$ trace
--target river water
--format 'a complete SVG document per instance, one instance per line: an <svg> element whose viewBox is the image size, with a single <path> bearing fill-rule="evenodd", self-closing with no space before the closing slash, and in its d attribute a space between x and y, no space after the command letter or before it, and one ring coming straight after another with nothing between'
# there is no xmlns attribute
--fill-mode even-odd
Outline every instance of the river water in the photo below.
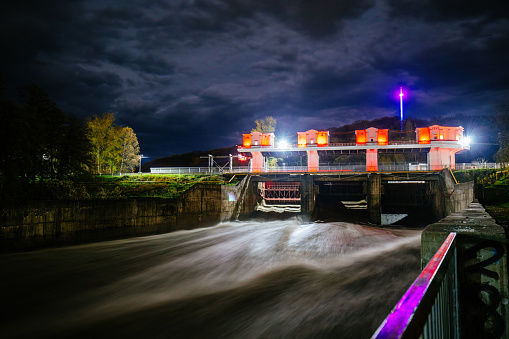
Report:
<svg viewBox="0 0 509 339"><path fill-rule="evenodd" d="M369 338L420 272L420 230L390 230L346 223L304 223L291 219L282 221L259 222L255 221L225 223L209 228L75 246L53 248L24 253L7 253L0 256L2 302L0 323L3 338L20 337L54 337L213 338Z"/></svg>

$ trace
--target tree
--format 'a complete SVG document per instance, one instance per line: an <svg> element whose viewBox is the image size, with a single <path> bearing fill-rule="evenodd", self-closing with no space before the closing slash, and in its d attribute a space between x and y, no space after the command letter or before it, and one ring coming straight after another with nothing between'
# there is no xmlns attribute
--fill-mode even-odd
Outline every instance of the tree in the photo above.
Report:
<svg viewBox="0 0 509 339"><path fill-rule="evenodd" d="M104 166L108 145L112 142L111 138L112 136L111 129L113 128L114 116L112 113L105 113L100 117L94 114L93 118L87 118L87 135L93 147L93 153L95 165L94 167L97 169L97 174L101 174Z"/></svg>
<svg viewBox="0 0 509 339"><path fill-rule="evenodd" d="M111 113L105 113L100 117L95 115L91 118L87 118L88 136L93 146L94 167L99 175L107 171L111 174L118 172L132 172L137 163L139 152L139 146L137 138L132 128L119 126L114 125L115 116Z"/></svg>
<svg viewBox="0 0 509 339"><path fill-rule="evenodd" d="M255 120L256 126L256 128L253 128L251 132L255 132L255 131L263 133L274 133L276 125L276 121L272 116L268 116L264 119L260 120ZM283 160L280 158L269 157L268 160L269 167L277 167L278 165L278 161Z"/></svg>
<svg viewBox="0 0 509 339"><path fill-rule="evenodd" d="M0 90L0 134L9 141L4 146L0 164L0 190L3 198L16 199L33 198L35 190L43 191L41 184L47 179L73 179L88 173L90 169L90 144L85 134L85 130L81 121L75 117L62 111L50 98L44 90L36 86L20 87L17 99L5 99L5 92Z"/></svg>
<svg viewBox="0 0 509 339"><path fill-rule="evenodd" d="M121 159L120 172L133 172L136 167L138 166L138 162L140 150L138 141L137 137L132 128L128 127L124 127L122 130L121 140L122 142L122 155Z"/></svg>
<svg viewBox="0 0 509 339"><path fill-rule="evenodd" d="M499 149L495 155L496 161L500 163L509 163L509 133L507 132L509 129L509 101L497 107L496 111L497 121L499 129Z"/></svg>
<svg viewBox="0 0 509 339"><path fill-rule="evenodd" d="M415 140L415 130L411 120L409 119L405 119L404 122L404 128L405 136L405 140Z"/></svg>
<svg viewBox="0 0 509 339"><path fill-rule="evenodd" d="M276 121L272 116L268 116L264 119L260 120L255 120L256 126L256 128L253 128L251 132L253 132L257 131L263 133L274 133L276 125Z"/></svg>

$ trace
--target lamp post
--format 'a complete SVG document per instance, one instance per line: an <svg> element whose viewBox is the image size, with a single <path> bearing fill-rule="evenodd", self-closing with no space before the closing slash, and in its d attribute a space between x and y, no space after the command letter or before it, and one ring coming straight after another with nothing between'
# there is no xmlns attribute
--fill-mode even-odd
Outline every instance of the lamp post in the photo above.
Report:
<svg viewBox="0 0 509 339"><path fill-rule="evenodd" d="M140 154L139 157L140 162L139 169L139 174L143 173L142 172L142 167L141 169L142 161L143 158L148 158L142 154Z"/></svg>

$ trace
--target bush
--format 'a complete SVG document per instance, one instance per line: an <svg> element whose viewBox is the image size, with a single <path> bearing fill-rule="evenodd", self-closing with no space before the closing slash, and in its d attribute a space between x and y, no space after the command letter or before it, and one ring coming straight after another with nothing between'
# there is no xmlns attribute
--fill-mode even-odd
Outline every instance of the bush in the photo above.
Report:
<svg viewBox="0 0 509 339"><path fill-rule="evenodd" d="M85 185L67 180L49 180L42 183L41 184L48 198L60 200L78 200L89 199L90 195Z"/></svg>

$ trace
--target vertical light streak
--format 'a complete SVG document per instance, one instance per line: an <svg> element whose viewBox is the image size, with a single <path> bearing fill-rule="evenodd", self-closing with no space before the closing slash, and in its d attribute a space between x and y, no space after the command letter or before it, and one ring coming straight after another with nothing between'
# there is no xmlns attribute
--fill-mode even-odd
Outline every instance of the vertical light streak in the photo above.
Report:
<svg viewBox="0 0 509 339"><path fill-rule="evenodd" d="M401 127L401 131L403 131L403 95L404 95L402 91L402 87L400 87L400 95L399 93L400 99L400 111Z"/></svg>

